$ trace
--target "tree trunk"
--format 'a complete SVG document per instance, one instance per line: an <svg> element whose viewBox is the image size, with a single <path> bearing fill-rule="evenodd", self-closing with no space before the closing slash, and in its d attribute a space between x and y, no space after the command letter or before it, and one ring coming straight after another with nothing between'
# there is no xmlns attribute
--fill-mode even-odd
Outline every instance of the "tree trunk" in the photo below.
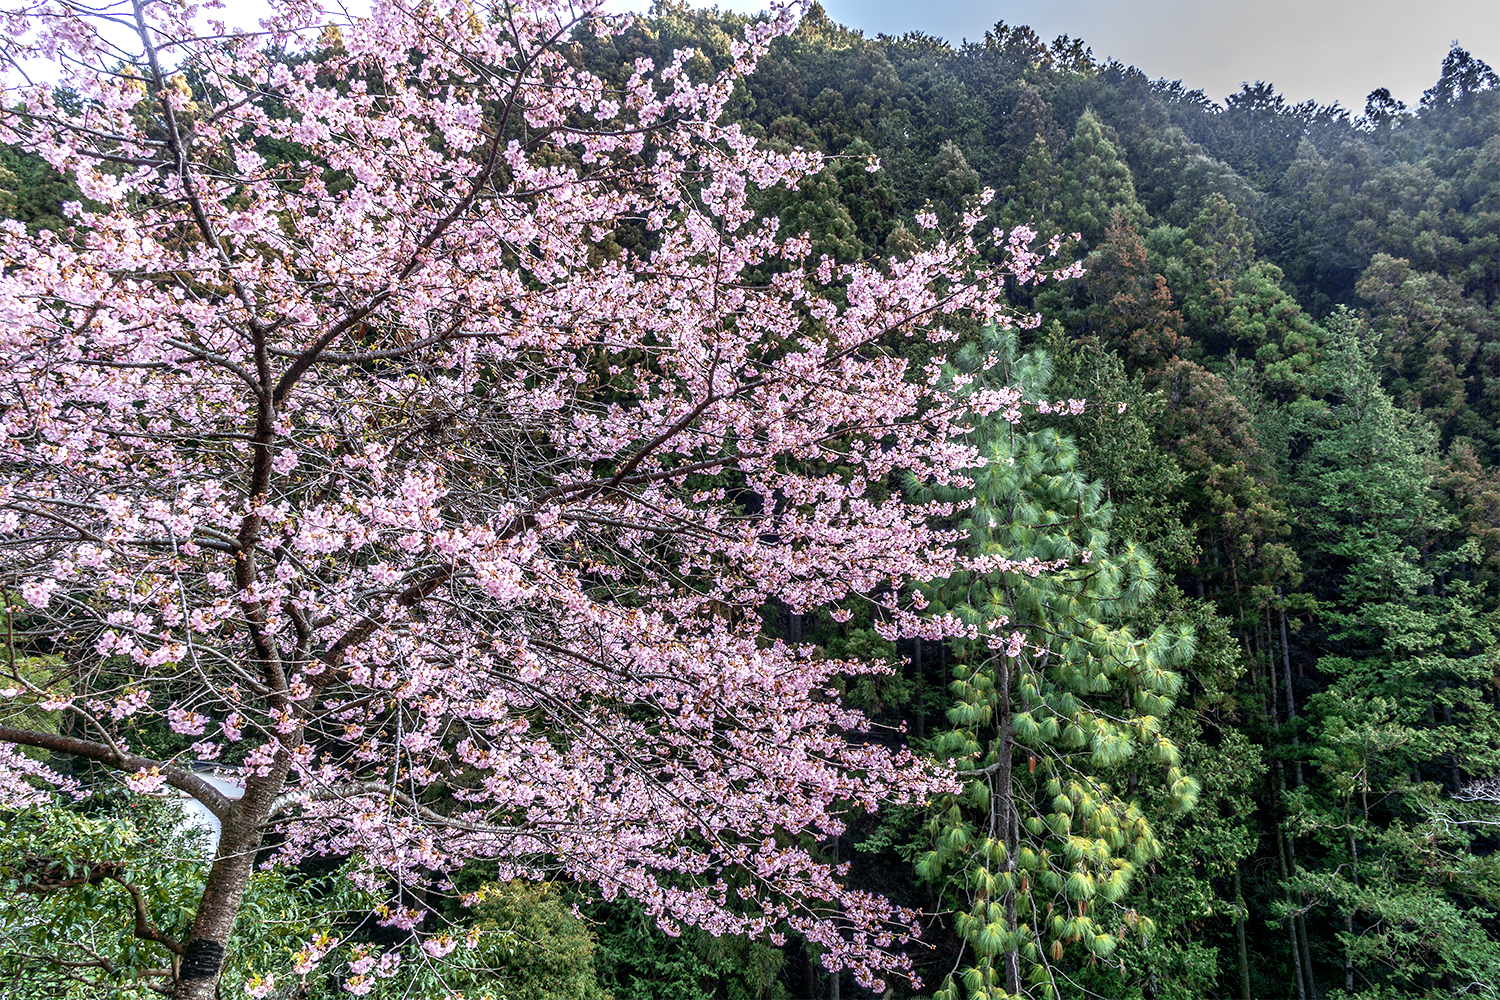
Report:
<svg viewBox="0 0 1500 1000"><path fill-rule="evenodd" d="M290 756L284 749L276 756L269 775L249 779L243 796L234 803L224 820L216 851L189 936L173 996L174 1000L213 1000L218 996L217 984L230 944L231 932L240 909L274 800L284 787Z"/></svg>
<svg viewBox="0 0 1500 1000"><path fill-rule="evenodd" d="M1297 918L1290 913L1287 922L1298 1000L1307 1000L1308 995L1304 977L1303 965L1297 927ZM1285 858L1284 847L1285 842L1283 832L1278 828L1277 832L1278 846L1278 859L1281 863L1283 878L1289 880L1290 872ZM1290 887L1284 882L1284 898L1287 905L1291 909L1293 899Z"/></svg>
<svg viewBox="0 0 1500 1000"><path fill-rule="evenodd" d="M1000 701L1001 719L999 749L994 797L1000 830L1000 838L1005 845L1007 853L1007 864L1012 876L1012 883L1004 896L1007 932L1015 932L1018 923L1015 886L1018 824L1012 773L1014 745L1010 694L1012 663L1008 657L1000 657ZM1013 995L1020 992L1019 955L1017 948L1010 947L1002 955L1004 990Z"/></svg>
<svg viewBox="0 0 1500 1000"><path fill-rule="evenodd" d="M1278 705L1279 697L1279 686L1277 673L1274 662L1268 657L1266 665L1269 684L1269 709L1268 716L1273 736L1279 738L1280 721L1279 717L1280 709ZM1259 663L1258 657L1254 662ZM1284 785L1280 790L1284 792Z"/></svg>
<svg viewBox="0 0 1500 1000"><path fill-rule="evenodd" d="M1289 653L1288 631L1284 604L1281 587L1277 586L1276 591L1279 607L1280 631L1284 676L1285 697L1288 721L1294 724L1297 716L1293 691L1292 676ZM1296 787L1301 787L1304 780L1301 760L1297 759L1295 773ZM1293 736L1293 745L1298 745L1300 741L1294 729Z"/></svg>
<svg viewBox="0 0 1500 1000"><path fill-rule="evenodd" d="M1296 969L1299 1000L1316 1000L1317 995L1312 978L1312 968L1304 920L1300 915L1293 915L1288 919L1294 965ZM1284 893L1287 906L1293 909L1293 896L1289 883L1296 870L1295 847L1292 837L1285 829L1284 823L1277 823L1278 858L1281 862L1285 889ZM1280 724L1278 718L1277 693L1277 672L1273 655L1268 651L1267 664L1271 685L1270 721L1273 735L1279 737ZM1286 776L1280 760L1273 763L1277 797L1284 805L1286 789ZM1289 705L1295 705L1288 690L1287 699Z"/></svg>
<svg viewBox="0 0 1500 1000"><path fill-rule="evenodd" d="M1299 912L1294 921L1294 926L1300 945L1300 952L1309 1000L1318 1000L1318 996L1306 927L1305 913ZM1297 867L1294 838L1288 833L1285 837L1289 871L1294 874ZM1306 895L1299 891L1296 896L1300 904L1306 904ZM1304 908L1299 905L1299 911Z"/></svg>
<svg viewBox="0 0 1500 1000"><path fill-rule="evenodd" d="M1294 869L1289 839L1285 832L1283 820L1278 819L1275 823L1277 858L1281 873L1284 901L1289 911L1287 923L1291 948L1292 961L1299 1000L1308 1000L1296 918L1291 912L1294 908L1290 882ZM1273 762L1274 787L1276 800L1284 804L1286 787L1281 761ZM1271 717L1273 732L1278 731L1274 693L1271 704ZM1275 674L1274 667L1270 672L1274 686Z"/></svg>
<svg viewBox="0 0 1500 1000"><path fill-rule="evenodd" d="M1242 893L1241 878L1238 868L1236 868L1233 882L1236 901L1239 908L1235 923L1236 938L1241 986L1241 1000L1252 1000L1251 991L1246 933L1247 909Z"/></svg>
<svg viewBox="0 0 1500 1000"><path fill-rule="evenodd" d="M1319 996L1314 974L1306 926L1306 918L1304 914L1297 917L1296 925L1301 945L1301 953L1305 971L1309 1000L1318 1000Z"/></svg>

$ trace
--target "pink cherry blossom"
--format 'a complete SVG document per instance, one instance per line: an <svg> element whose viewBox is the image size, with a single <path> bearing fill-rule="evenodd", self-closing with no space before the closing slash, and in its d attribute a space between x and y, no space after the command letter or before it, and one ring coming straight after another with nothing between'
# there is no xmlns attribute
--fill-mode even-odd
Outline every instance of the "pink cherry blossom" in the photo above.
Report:
<svg viewBox="0 0 1500 1000"><path fill-rule="evenodd" d="M981 563L957 558L956 504L919 503L867 486L906 480L963 487L982 460L966 436L975 412L1019 420L1037 405L1011 389L971 393L945 379L941 347L964 321L1035 325L1009 309L1007 287L1079 274L1025 227L982 239L972 212L951 232L923 213L923 245L907 259L836 264L753 210L759 189L795 186L824 167L820 153L766 149L724 115L736 81L796 19L788 7L750 24L727 71L695 84L682 51L661 68L642 58L618 87L580 67L565 43L573 32L617 30L595 1L511 0L501 16L470 0L381 0L362 19L277 0L262 33L205 38L180 0L142 4L135 79L81 8L43 0L7 16L2 60L59 59L69 103L36 86L6 92L0 139L34 151L84 191L63 234L0 226L0 542L5 575L89 688L69 704L42 690L17 692L29 711L72 714L84 739L0 725L0 800L22 800L41 778L64 783L9 746L46 747L115 768L139 791L168 785L196 797L225 823L188 943L227 940L251 858L272 831L280 864L319 854L358 859L351 879L387 899L378 920L448 954L409 891L451 892L446 874L473 858L494 862L502 879L562 876L636 899L664 929L803 938L871 990L911 969L902 947L918 934L918 914L850 886L805 845L843 832L848 812L921 802L956 783L831 695L843 678L885 672L887 664L830 660L761 632L762 607L848 618L851 602L868 602L885 637L975 635L972 625L922 613L912 585ZM194 742L183 751L212 760L233 743L240 799L130 743L136 724L156 719ZM307 976L335 945L324 937L294 955L295 973ZM984 556L984 571L1043 573L1057 566ZM916 365L889 345L926 340L940 348ZM358 996L375 982L365 967L344 982ZM179 997L212 996L212 980L191 980Z"/></svg>

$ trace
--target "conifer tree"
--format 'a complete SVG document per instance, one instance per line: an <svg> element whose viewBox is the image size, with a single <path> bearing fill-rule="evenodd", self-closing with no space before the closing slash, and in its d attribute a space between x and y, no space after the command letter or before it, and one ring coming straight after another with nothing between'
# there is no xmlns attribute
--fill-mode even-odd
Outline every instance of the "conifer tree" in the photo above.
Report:
<svg viewBox="0 0 1500 1000"><path fill-rule="evenodd" d="M1050 106L1036 87L1023 83L1011 112L1005 120L1004 132L1009 155L1018 161L1023 158L1034 140L1040 138L1049 150L1060 149L1066 136L1057 126Z"/></svg>
<svg viewBox="0 0 1500 1000"><path fill-rule="evenodd" d="M962 209L965 199L978 194L981 188L979 175L968 162L959 146L950 140L942 143L924 181L924 191L939 212L939 217L946 222L951 222Z"/></svg>
<svg viewBox="0 0 1500 1000"><path fill-rule="evenodd" d="M1002 219L1009 224L1027 224L1045 237L1060 232L1064 223L1056 162L1048 143L1042 136L1036 136L1027 147L1018 170L1017 179L1001 212Z"/></svg>
<svg viewBox="0 0 1500 1000"><path fill-rule="evenodd" d="M962 972L944 981L938 998L1060 997L1065 955L1108 959L1123 933L1151 934L1151 923L1123 904L1133 872L1161 851L1148 814L1162 808L1187 809L1197 797L1198 784L1178 769L1178 750L1160 731L1182 682L1174 670L1192 654L1192 632L1162 627L1140 637L1118 623L1154 595L1157 575L1149 560L1132 546L1112 547L1102 489L1078 473L1076 446L1053 429L1026 431L987 421L973 431L988 461L976 474L964 530L976 555L1031 561L1025 570L957 573L928 587L933 611L967 621L973 639L954 641L949 729L933 741L937 756L954 759L966 784L961 793L940 798L929 825L933 845L917 866L922 877L942 881L958 898L955 926L967 949ZM959 354L954 375L980 390L991 382L1022 385L1043 410L1079 406L1042 400L1051 362L1040 352L1018 357L1014 332L989 330L982 345Z"/></svg>
<svg viewBox="0 0 1500 1000"><path fill-rule="evenodd" d="M1217 281L1232 281L1240 276L1255 259L1255 244L1251 228L1233 203L1222 195L1216 193L1209 197L1186 230L1182 252L1192 268L1197 282L1208 284Z"/></svg>
<svg viewBox="0 0 1500 1000"><path fill-rule="evenodd" d="M1386 371L1394 401L1406 409L1419 411L1436 425L1445 443L1459 434L1483 443L1492 455L1499 438L1492 388L1500 376L1494 345L1500 334L1500 320L1492 309L1485 308L1482 295L1465 297L1462 279L1455 281L1441 274L1413 267L1410 261L1377 252L1355 285L1359 297L1370 306L1372 326L1378 335L1381 366Z"/></svg>
<svg viewBox="0 0 1500 1000"><path fill-rule="evenodd" d="M1139 228L1146 224L1146 213L1137 197L1129 167L1105 133L1102 121L1091 111L1086 111L1079 121L1060 161L1062 194L1061 201L1066 208L1066 227L1080 232L1091 248L1101 242L1115 210L1120 210L1129 223Z"/></svg>
<svg viewBox="0 0 1500 1000"><path fill-rule="evenodd" d="M1104 241L1089 261L1089 287L1093 301L1089 316L1091 332L1120 354L1132 368L1154 370L1174 359L1189 342L1180 335L1182 317L1174 307L1172 295L1163 276L1152 272L1143 242L1121 208L1115 208Z"/></svg>
<svg viewBox="0 0 1500 1000"><path fill-rule="evenodd" d="M1482 827L1451 798L1473 777L1489 774L1500 759L1500 721L1491 698L1500 621L1457 569L1479 557L1479 545L1454 539L1456 522L1441 509L1430 472L1435 456L1435 428L1420 415L1399 410L1380 384L1374 339L1353 314L1340 310L1328 322L1329 348L1322 378L1329 405L1309 428L1302 487L1310 558L1324 584L1322 622L1329 635L1317 669L1332 682L1306 705L1312 734L1310 759L1322 781L1291 794L1288 809L1291 831L1314 842L1316 863L1292 874L1292 888L1331 911L1345 991L1365 997L1415 995L1435 981L1494 982L1500 974L1500 947L1480 929L1500 917L1500 858L1475 846Z"/></svg>

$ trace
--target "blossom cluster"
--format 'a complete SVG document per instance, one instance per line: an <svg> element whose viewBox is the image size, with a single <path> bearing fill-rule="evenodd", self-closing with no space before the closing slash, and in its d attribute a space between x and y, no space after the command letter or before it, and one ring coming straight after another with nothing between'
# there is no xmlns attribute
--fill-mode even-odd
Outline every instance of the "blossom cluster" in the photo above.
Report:
<svg viewBox="0 0 1500 1000"><path fill-rule="evenodd" d="M276 833L281 864L317 854L358 857L366 888L392 893L382 921L422 938L433 959L455 946L401 901L401 885L448 892L447 873L472 858L496 861L503 878L559 873L638 900L664 927L805 938L869 987L910 968L898 946L917 932L916 914L848 886L803 844L840 834L848 811L919 802L952 784L939 768L870 736L871 722L833 696L842 677L889 669L882 663L843 662L762 634L762 608L804 613L862 599L890 605L879 626L889 637L955 634L892 596L956 568L951 505L917 503L883 488L902 477L954 486L982 461L965 436L972 413L1020 411L1014 391L963 394L880 346L894 337L946 341L954 315L1013 324L1006 286L1076 274L1023 228L1003 236L1004 264L985 266L974 235L936 233L904 261L832 263L752 208L758 189L795 185L823 168L817 153L768 150L724 117L734 83L794 20L787 10L753 23L726 72L695 84L684 51L661 67L641 58L618 88L582 69L559 42L576 29L612 30L596 5L517 0L489 21L464 0L389 1L330 36L300 3L275 4L264 34L202 39L185 4L150 4L138 74L116 71L116 51L74 7L44 5L6 20L15 56L68 55L64 77L78 101L23 87L21 112L0 111L0 139L36 151L84 192L66 234L0 228L0 552L29 629L54 635L89 688L61 697L35 686L15 693L30 709L110 736L99 758L139 791L171 785L209 799L192 762L229 759L246 795L215 807ZM130 749L128 727L154 718L183 740L177 757L146 762ZM0 794L21 801L41 770L0 745ZM388 968L366 955L345 984L357 996ZM294 972L311 971L331 943L299 952ZM652 233L649 250L621 250L636 225ZM1043 412L1078 412L1073 400L1036 406ZM298 151L274 163L260 149Z"/></svg>

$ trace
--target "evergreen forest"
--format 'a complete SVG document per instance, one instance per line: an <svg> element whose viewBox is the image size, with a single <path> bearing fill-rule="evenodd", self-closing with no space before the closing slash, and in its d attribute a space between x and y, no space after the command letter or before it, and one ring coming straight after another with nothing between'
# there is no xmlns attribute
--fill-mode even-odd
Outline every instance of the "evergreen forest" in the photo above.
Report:
<svg viewBox="0 0 1500 1000"><path fill-rule="evenodd" d="M1046 997L1115 1000L1500 997L1500 76L1455 43L1415 108L1377 89L1362 109L1289 101L1260 81L1217 103L1185 82L1094 57L1085 38L1046 39L1004 22L962 46L920 33L871 37L832 22L816 4L734 92L733 111L764 143L825 153L828 166L809 183L764 195L761 210L835 261L908 258L970 214L984 231L1027 226L1084 266L1082 278L1015 288L1014 305L1041 316L1035 329L986 328L957 316L943 370L970 392L1016 386L1027 400L1087 400L1013 424L996 417L973 427L987 460L968 495L923 493L968 504L952 525L968 553L1050 564L1083 550L1090 558L1054 572L965 572L926 585L927 611L1016 629L1010 650L968 640L884 640L867 602L836 616L764 609L768 632L831 657L886 658L897 670L852 681L841 694L922 753L954 763L963 788L929 803L851 819L846 834L814 847L863 887L927 914L912 955L923 984L875 994L823 969L815 946L663 932L639 907L568 883L503 882L479 865L458 888L487 887L481 907L462 916L512 929L497 998L642 1000ZM634 61L694 49L685 71L701 79L729 65L747 17L663 3L617 38L576 37L574 57L623 86ZM121 793L60 821L4 818L0 836L36 846L60 837L162 856L155 890L167 901L190 880L154 804ZM79 197L34 155L0 149L0 213L35 230L65 228L63 203ZM307 866L253 883L254 906L313 913L334 870ZM27 950L37 913L0 900L7 997L29 997ZM45 921L94 921L98 916L52 899ZM255 940L270 950L299 926L291 919Z"/></svg>

